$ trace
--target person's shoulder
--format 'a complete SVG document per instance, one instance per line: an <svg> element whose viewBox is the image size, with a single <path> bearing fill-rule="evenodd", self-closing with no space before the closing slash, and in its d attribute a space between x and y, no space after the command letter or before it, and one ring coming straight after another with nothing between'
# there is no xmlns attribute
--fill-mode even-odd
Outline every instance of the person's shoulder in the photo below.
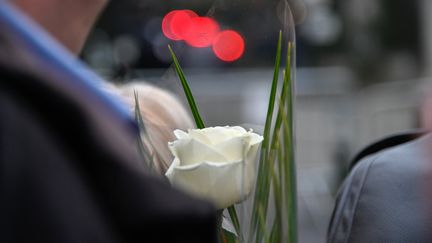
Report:
<svg viewBox="0 0 432 243"><path fill-rule="evenodd" d="M38 225L43 225L45 231L37 233L45 240L56 234L52 231L54 222L67 221L74 230L74 237L85 237L76 232L83 232L89 229L98 229L94 234L97 239L93 242L111 242L111 234L105 221L100 221L98 213L102 212L107 222L114 222L119 229L118 234L129 242L139 239L152 242L200 242L203 238L207 242L216 242L216 215L214 207L208 202L203 201L176 190L161 179L143 172L142 160L138 158L134 143L121 137L121 133L107 128L110 124L101 117L98 121L91 121L77 106L72 104L69 98L54 94L42 96L30 97L28 93L47 94L49 87L37 89L21 89L13 83L19 79L24 83L38 84L34 77L28 77L19 73L0 72L0 159L2 187L14 189L0 192L0 198L8 198L8 202L2 202L2 206L20 209L30 204L29 211L11 211L2 220L12 222L12 217L32 226L37 219ZM61 209L55 217L50 217L51 204ZM41 215L46 215L42 221L39 217L33 217L32 211L36 211ZM7 236L18 236L20 228L8 233ZM185 234L185 229L196 229L196 234ZM66 234L58 236L68 240L73 236ZM105 139L111 134L116 135L116 139ZM30 234L21 236L26 239L31 238ZM103 128L105 133L94 131ZM43 195L33 194L43 190ZM16 187L23 184L30 188ZM118 152L111 148L115 146ZM14 198L18 194L20 198Z"/></svg>
<svg viewBox="0 0 432 243"><path fill-rule="evenodd" d="M431 242L424 240L426 236L425 232L427 219L430 215L422 209L422 205L428 201L428 194L426 190L428 179L432 178L432 167L428 162L427 147L432 145L431 135L425 135L391 146L384 146L390 139L380 145L382 149L368 154L358 160L346 178L340 189L329 230L329 242L400 242L399 239L410 239L403 242Z"/></svg>
<svg viewBox="0 0 432 243"><path fill-rule="evenodd" d="M416 131L416 132L403 135L407 137L402 139L400 133L393 138L389 137L372 144L371 146L378 146L382 148L374 153L366 154L357 160L353 160L353 167L348 177L355 177L366 172L368 177L377 176L388 181L405 178L408 179L407 176L417 176L422 173L427 165L427 146L432 146L432 135L424 133L423 131Z"/></svg>
<svg viewBox="0 0 432 243"><path fill-rule="evenodd" d="M398 153L407 150L416 148L417 146L418 140L422 141L425 139L419 139L428 134L425 130L417 130L407 131L387 136L369 144L359 151L353 158L350 165L351 169L357 164L361 161L367 160L367 158L374 158L384 156L388 156L394 153Z"/></svg>
<svg viewBox="0 0 432 243"><path fill-rule="evenodd" d="M360 153L364 157L358 157L357 160L353 160L353 166L345 181L349 181L352 183L345 183L344 187L351 187L354 180L361 184L361 188L363 188L371 183L373 184L373 190L379 190L379 188L387 187L392 183L396 182L400 183L404 181L409 181L413 180L422 174L427 172L426 168L428 164L427 146L432 146L432 135L428 134L423 131L417 131L413 132L400 134L380 140L372 144ZM371 149L372 147L377 148L381 148L374 152L367 153L363 152Z"/></svg>

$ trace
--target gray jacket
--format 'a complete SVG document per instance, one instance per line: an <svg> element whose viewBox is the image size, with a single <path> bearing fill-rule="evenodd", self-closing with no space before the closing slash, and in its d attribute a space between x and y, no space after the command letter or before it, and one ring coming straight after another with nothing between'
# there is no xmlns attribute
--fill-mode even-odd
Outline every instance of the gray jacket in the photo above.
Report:
<svg viewBox="0 0 432 243"><path fill-rule="evenodd" d="M419 137L418 133L400 135L388 138L374 144L365 149L355 161L355 165L340 188L328 233L328 243L432 243L432 156L430 152L432 147L432 138L430 134Z"/></svg>

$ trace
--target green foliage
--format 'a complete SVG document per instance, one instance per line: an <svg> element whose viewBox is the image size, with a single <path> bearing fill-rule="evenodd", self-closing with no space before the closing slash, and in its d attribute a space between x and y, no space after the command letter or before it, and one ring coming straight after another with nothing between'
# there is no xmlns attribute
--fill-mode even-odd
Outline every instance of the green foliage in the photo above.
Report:
<svg viewBox="0 0 432 243"><path fill-rule="evenodd" d="M297 220L296 216L297 206L296 185L294 153L293 120L293 89L291 65L292 52L293 46L291 42L288 43L285 68L281 87L279 92L278 105L277 111L275 113L275 104L278 86L282 48L282 34L280 31L277 47L274 72L269 100L265 126L264 131L264 139L260 156L259 167L256 185L256 189L249 238L255 240L255 242L280 242L297 243ZM271 225L271 229L267 229L268 219L267 210L269 206L270 190L273 190L273 197L275 212L274 219ZM285 231L288 235L284 236ZM264 214L263 218L260 214Z"/></svg>
<svg viewBox="0 0 432 243"><path fill-rule="evenodd" d="M181 67L175 54L170 46L168 46L168 47L173 59L175 69L178 76L180 80L185 93L187 99L196 124L197 128L201 129L205 128L204 122L203 121L200 115L193 96L186 79L183 71Z"/></svg>

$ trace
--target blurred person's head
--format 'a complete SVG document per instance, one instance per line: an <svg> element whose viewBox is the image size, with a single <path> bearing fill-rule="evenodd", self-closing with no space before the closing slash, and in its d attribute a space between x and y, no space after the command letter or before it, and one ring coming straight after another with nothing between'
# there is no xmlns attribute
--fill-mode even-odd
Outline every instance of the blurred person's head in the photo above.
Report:
<svg viewBox="0 0 432 243"><path fill-rule="evenodd" d="M78 54L81 50L86 39L96 19L108 1L109 0L12 0L12 2L52 35L55 38L73 53Z"/></svg>
<svg viewBox="0 0 432 243"><path fill-rule="evenodd" d="M173 158L168 146L168 142L173 141L175 138L173 131L176 129L186 130L195 127L190 116L179 100L172 94L167 91L145 83L132 83L123 86L119 86L120 94L124 97L131 108L135 108L135 98L134 93L136 92L138 96L140 112L146 127L147 136L150 141L143 141L153 155L153 163L156 169L159 173L164 174L172 162Z"/></svg>

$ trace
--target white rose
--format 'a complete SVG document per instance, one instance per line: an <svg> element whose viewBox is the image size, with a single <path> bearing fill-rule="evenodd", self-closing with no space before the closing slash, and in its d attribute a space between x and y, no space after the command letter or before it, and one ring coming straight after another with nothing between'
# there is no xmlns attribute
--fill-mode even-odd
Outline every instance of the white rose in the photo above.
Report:
<svg viewBox="0 0 432 243"><path fill-rule="evenodd" d="M245 199L250 193L254 184L255 178L255 159L263 137L241 127L230 127L212 127L201 129L194 129L190 130L186 133L180 130L173 131L178 140L169 143L170 150L174 156L174 161L165 174L172 184L189 192L195 195L212 201L218 209L226 208Z"/></svg>

